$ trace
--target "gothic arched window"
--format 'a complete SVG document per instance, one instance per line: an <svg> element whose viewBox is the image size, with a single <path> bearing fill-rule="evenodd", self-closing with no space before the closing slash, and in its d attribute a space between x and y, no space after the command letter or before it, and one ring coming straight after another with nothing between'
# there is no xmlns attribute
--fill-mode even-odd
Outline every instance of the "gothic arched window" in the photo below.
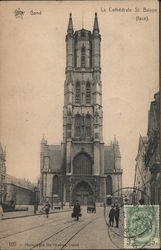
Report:
<svg viewBox="0 0 161 250"><path fill-rule="evenodd" d="M88 157L88 155L84 153L81 153L75 157L73 161L73 174L76 175L92 175L92 161L90 157L89 155Z"/></svg>
<svg viewBox="0 0 161 250"><path fill-rule="evenodd" d="M76 89L75 98L75 102L76 104L80 104L80 93L81 95L80 90L80 82L78 82L80 81L76 82Z"/></svg>
<svg viewBox="0 0 161 250"><path fill-rule="evenodd" d="M81 67L84 68L85 68L85 49L84 45L81 49Z"/></svg>
<svg viewBox="0 0 161 250"><path fill-rule="evenodd" d="M58 177L56 174L53 178L53 194L54 194L58 195L59 188L59 184Z"/></svg>
<svg viewBox="0 0 161 250"><path fill-rule="evenodd" d="M89 137L91 136L91 119L90 115L86 115L86 136Z"/></svg>
<svg viewBox="0 0 161 250"><path fill-rule="evenodd" d="M86 85L86 104L90 104L91 100L91 89L90 82L87 82Z"/></svg>
<svg viewBox="0 0 161 250"><path fill-rule="evenodd" d="M76 115L75 118L75 135L76 137L80 137L81 135L81 116L80 115Z"/></svg>
<svg viewBox="0 0 161 250"><path fill-rule="evenodd" d="M112 191L113 193L112 189L113 190L112 178L109 174L106 179L106 195L112 195Z"/></svg>

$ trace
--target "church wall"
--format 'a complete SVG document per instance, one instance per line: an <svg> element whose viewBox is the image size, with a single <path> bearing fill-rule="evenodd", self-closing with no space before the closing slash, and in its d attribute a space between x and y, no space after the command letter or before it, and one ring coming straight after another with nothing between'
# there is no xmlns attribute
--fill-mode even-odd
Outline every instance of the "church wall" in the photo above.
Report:
<svg viewBox="0 0 161 250"><path fill-rule="evenodd" d="M100 175L103 175L104 173L104 143L101 143L100 146Z"/></svg>
<svg viewBox="0 0 161 250"><path fill-rule="evenodd" d="M100 173L100 143L98 142L94 142L94 175L99 175Z"/></svg>
<svg viewBox="0 0 161 250"><path fill-rule="evenodd" d="M81 81L88 81L88 80L92 82L93 80L92 73L90 72L85 71L83 75L83 78L82 76L82 72L76 72L78 71L74 72L73 77L73 82L76 82L78 79L81 83Z"/></svg>
<svg viewBox="0 0 161 250"><path fill-rule="evenodd" d="M102 177L100 179L100 194L99 192L100 203L104 203L105 202L106 192L106 179Z"/></svg>
<svg viewBox="0 0 161 250"><path fill-rule="evenodd" d="M47 185L46 196L51 197L52 197L52 186L53 174L47 174Z"/></svg>
<svg viewBox="0 0 161 250"><path fill-rule="evenodd" d="M112 177L113 181L113 194L114 196L118 196L119 195L119 191L118 190L120 189L119 180L119 175L118 174L114 174Z"/></svg>

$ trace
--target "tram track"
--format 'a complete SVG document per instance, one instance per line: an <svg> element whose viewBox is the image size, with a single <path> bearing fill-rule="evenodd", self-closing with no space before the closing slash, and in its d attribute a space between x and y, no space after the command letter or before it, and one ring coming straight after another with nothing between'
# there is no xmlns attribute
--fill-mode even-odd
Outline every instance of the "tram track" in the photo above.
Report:
<svg viewBox="0 0 161 250"><path fill-rule="evenodd" d="M42 244L56 235L62 232L66 229L72 227L75 223L75 222L70 225L65 227L54 233L40 242L37 244L31 247L30 250L31 250L42 245Z"/></svg>
<svg viewBox="0 0 161 250"><path fill-rule="evenodd" d="M34 249L41 246L42 245L49 240L61 233L70 228L72 228L72 226L77 225L78 221L77 223L76 221L70 225L65 227L54 233L48 237L44 239L40 242L30 248L30 250ZM61 249L65 249L65 248L69 243L69 242L73 240L75 236L76 236L86 227L97 219L99 219L97 218L99 217L95 218L89 221L75 232L74 233L70 238L69 237L67 241L66 239L66 242L62 244L57 244L61 246L60 250Z"/></svg>
<svg viewBox="0 0 161 250"><path fill-rule="evenodd" d="M0 236L0 240L3 239L13 236L19 234L29 231L33 230L40 227L47 226L48 225L56 222L59 221L59 222L64 220L64 217L63 219L59 219L55 220L53 218L53 220L49 222L43 223L39 225L25 229L24 230L13 233L6 235L5 235L1 237ZM60 223L56 224L57 225Z"/></svg>
<svg viewBox="0 0 161 250"><path fill-rule="evenodd" d="M65 248L71 240L73 240L75 236L76 236L85 228L90 224L96 220L97 219L99 218L96 218L90 221L86 224L74 234L70 237L70 239L62 246L61 250Z"/></svg>

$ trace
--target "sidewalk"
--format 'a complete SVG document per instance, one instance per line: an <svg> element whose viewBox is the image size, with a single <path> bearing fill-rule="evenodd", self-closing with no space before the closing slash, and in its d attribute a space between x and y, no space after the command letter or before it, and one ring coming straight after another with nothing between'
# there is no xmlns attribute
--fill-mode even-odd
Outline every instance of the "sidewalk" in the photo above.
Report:
<svg viewBox="0 0 161 250"><path fill-rule="evenodd" d="M34 214L34 208L35 207L31 206L28 211L20 211L8 212L4 212L2 218L0 220L12 219L17 218L32 216L40 215L44 215L45 214L40 211L41 210L40 207L36 214ZM50 210L50 214L55 213L65 212L72 211L72 209L68 207L64 207L64 208L59 210L53 209Z"/></svg>
<svg viewBox="0 0 161 250"><path fill-rule="evenodd" d="M123 249L124 247L124 211L123 207L121 208L120 209L119 226L117 229L114 222L114 227L109 227L109 212L111 208L110 206L108 207L106 207L106 223L108 230L109 236L111 239L111 240L117 249L118 248Z"/></svg>

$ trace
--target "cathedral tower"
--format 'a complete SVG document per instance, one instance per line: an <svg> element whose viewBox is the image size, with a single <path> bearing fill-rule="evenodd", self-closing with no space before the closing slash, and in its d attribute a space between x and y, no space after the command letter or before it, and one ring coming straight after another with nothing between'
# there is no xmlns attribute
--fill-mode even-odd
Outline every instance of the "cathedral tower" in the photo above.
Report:
<svg viewBox="0 0 161 250"><path fill-rule="evenodd" d="M63 140L65 156L64 157L64 168L66 175L71 176L70 181L77 182L80 176L85 183L88 177L88 182L97 182L95 177L99 176L104 172L103 161L103 152L102 121L103 117L102 113L102 88L101 75L100 52L101 37L98 24L97 13L95 13L93 32L83 29L74 32L71 12L70 14L66 38L66 77L64 85L64 98L63 121Z"/></svg>
<svg viewBox="0 0 161 250"><path fill-rule="evenodd" d="M113 193L116 197L120 195L120 189L122 185L122 179L121 158L118 141L115 139L113 143L109 146L104 146L103 139L103 119L102 96L101 67L101 37L98 22L97 14L95 12L93 29L92 32L83 28L75 32L72 19L72 14L70 13L65 42L66 42L66 66L65 71L64 94L63 119L63 139L61 145L48 145L46 140L43 138L41 144L40 164L41 174L41 200L43 201L47 199L51 202L62 202L66 204L72 204L78 199L82 205L93 204L103 204L108 199L107 203L111 204Z"/></svg>

